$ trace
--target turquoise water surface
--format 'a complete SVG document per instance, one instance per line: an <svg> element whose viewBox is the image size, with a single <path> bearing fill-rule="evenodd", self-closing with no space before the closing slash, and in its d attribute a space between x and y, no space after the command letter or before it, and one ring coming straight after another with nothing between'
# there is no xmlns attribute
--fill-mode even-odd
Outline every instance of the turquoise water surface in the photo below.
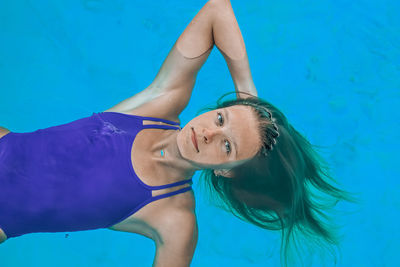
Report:
<svg viewBox="0 0 400 267"><path fill-rule="evenodd" d="M330 1L326 0L247 1L231 0L245 41L255 84L261 97L271 102L283 111L291 123L314 144L327 147L325 156L332 169L332 174L346 190L359 193L362 200L361 205L339 204L338 209L353 212L337 219L344 225L341 230L343 237L337 266L399 266L400 234L398 223L400 211L400 167L399 163L400 95L400 2L395 0ZM16 132L25 132L65 123L103 111L139 92L150 84L175 41L206 1L152 1L96 0L64 1L0 0L0 125ZM0 246L0 266L14 267L53 266L151 266L155 251L154 242L142 236L106 230L60 233L36 233L10 239ZM260 229L208 204L197 189L199 175L196 174L193 186L197 201L197 213L199 228L199 239L191 267L207 266L279 266L280 234ZM200 108L211 103L224 93L235 89L223 56L215 48L199 74L191 101L181 116L182 126L192 118ZM336 266L328 257L323 260L305 254L304 266Z"/></svg>

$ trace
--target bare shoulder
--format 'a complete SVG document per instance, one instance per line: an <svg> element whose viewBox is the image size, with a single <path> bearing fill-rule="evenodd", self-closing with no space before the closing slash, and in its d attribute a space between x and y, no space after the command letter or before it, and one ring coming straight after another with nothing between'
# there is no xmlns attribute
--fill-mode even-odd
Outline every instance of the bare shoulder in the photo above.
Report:
<svg viewBox="0 0 400 267"><path fill-rule="evenodd" d="M104 111L107 112L116 112L130 115L134 115L148 117L158 118L172 121L176 122L181 123L177 114L169 112L166 109L162 108L163 104L163 101L159 100L161 101L156 101L149 103L144 104L139 107L133 109L129 109L125 110L114 107ZM157 103L159 106L156 108Z"/></svg>
<svg viewBox="0 0 400 267"><path fill-rule="evenodd" d="M179 94L179 90L163 90L153 86L127 99L104 111L107 112L117 112L132 115L160 118L180 123L179 118L181 111L185 108L190 97L190 95L186 96L186 100Z"/></svg>
<svg viewBox="0 0 400 267"><path fill-rule="evenodd" d="M184 192L184 193L161 199L150 203L145 206L125 220L109 228L112 230L135 233L145 236L153 240L157 244L162 244L171 237L168 235L174 232L175 226L187 229L183 232L194 231L193 226L196 220L195 209L195 199L192 190Z"/></svg>
<svg viewBox="0 0 400 267"><path fill-rule="evenodd" d="M140 234L153 240L157 248L173 247L178 246L189 248L194 248L196 246L198 233L197 220L194 208L182 208L174 207L170 205L167 206L160 203L150 203L156 205L147 207L147 209L141 209L133 216L109 228L112 230ZM191 206L190 201L183 201L179 205ZM163 206L158 206L160 204Z"/></svg>
<svg viewBox="0 0 400 267"><path fill-rule="evenodd" d="M161 241L156 244L156 252L154 266L179 266L190 266L197 244L198 238L198 226L195 213L186 211L177 211L169 214L169 215L161 228Z"/></svg>
<svg viewBox="0 0 400 267"><path fill-rule="evenodd" d="M160 243L159 245L175 243L176 242L187 244L197 241L197 235L198 229L197 220L195 212L193 212L186 210L178 210L170 212L164 219L163 224L160 228L159 226L159 230L161 237Z"/></svg>
<svg viewBox="0 0 400 267"><path fill-rule="evenodd" d="M160 237L158 245L163 245L164 243L179 242L191 242L195 241L193 238L195 235L197 239L197 220L195 210L195 201L193 191L189 191L185 193L177 196L177 198L172 198L166 201L170 201L168 208L163 209L159 211L160 216L158 220L151 223L156 227Z"/></svg>

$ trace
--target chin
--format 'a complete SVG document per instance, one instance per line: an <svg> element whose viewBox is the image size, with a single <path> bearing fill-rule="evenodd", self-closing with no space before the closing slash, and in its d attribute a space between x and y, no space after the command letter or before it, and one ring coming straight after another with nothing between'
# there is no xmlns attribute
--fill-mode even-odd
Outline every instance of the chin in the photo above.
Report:
<svg viewBox="0 0 400 267"><path fill-rule="evenodd" d="M180 154L183 158L188 159L192 158L193 156L188 146L191 144L191 139L189 145L186 137L187 135L187 127L185 127L178 133L177 138L177 146Z"/></svg>

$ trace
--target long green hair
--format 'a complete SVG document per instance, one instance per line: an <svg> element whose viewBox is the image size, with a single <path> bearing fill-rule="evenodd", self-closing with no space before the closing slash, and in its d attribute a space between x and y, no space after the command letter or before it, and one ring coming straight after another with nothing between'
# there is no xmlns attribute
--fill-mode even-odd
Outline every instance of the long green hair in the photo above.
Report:
<svg viewBox="0 0 400 267"><path fill-rule="evenodd" d="M323 244L336 259L333 247L338 244L338 238L331 220L325 212L341 200L354 202L358 201L348 193L333 185L336 181L329 175L329 167L317 150L317 146L313 145L289 123L284 114L269 102L257 97L251 97L222 101L226 94L217 101L217 105L200 111L218 109L236 105L243 105L252 107L258 117L259 125L258 129L263 143L255 157L247 163L233 169L234 177L230 178L215 175L212 169L203 170L200 179L202 185L209 189L209 195L216 206L230 212L240 219L265 229L274 230L281 230L281 261L285 267L288 262L288 255L290 244L298 250L297 240L300 234L308 240L318 243L318 248ZM330 202L324 201L330 198Z"/></svg>

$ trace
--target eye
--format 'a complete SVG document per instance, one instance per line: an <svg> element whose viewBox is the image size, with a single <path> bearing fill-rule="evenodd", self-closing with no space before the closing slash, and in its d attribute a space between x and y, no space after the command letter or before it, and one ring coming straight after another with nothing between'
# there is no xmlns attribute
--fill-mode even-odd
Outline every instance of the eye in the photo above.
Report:
<svg viewBox="0 0 400 267"><path fill-rule="evenodd" d="M230 141L225 140L225 144L226 150L227 155L229 155L231 151L231 146L229 142Z"/></svg>
<svg viewBox="0 0 400 267"><path fill-rule="evenodd" d="M222 126L224 122L224 120L222 114L219 112L217 112L217 117L219 125Z"/></svg>
<svg viewBox="0 0 400 267"><path fill-rule="evenodd" d="M217 115L218 125L221 126L224 124L224 120L223 115L219 112L217 112ZM226 150L227 155L229 155L231 151L231 146L228 140L224 140L224 142Z"/></svg>

